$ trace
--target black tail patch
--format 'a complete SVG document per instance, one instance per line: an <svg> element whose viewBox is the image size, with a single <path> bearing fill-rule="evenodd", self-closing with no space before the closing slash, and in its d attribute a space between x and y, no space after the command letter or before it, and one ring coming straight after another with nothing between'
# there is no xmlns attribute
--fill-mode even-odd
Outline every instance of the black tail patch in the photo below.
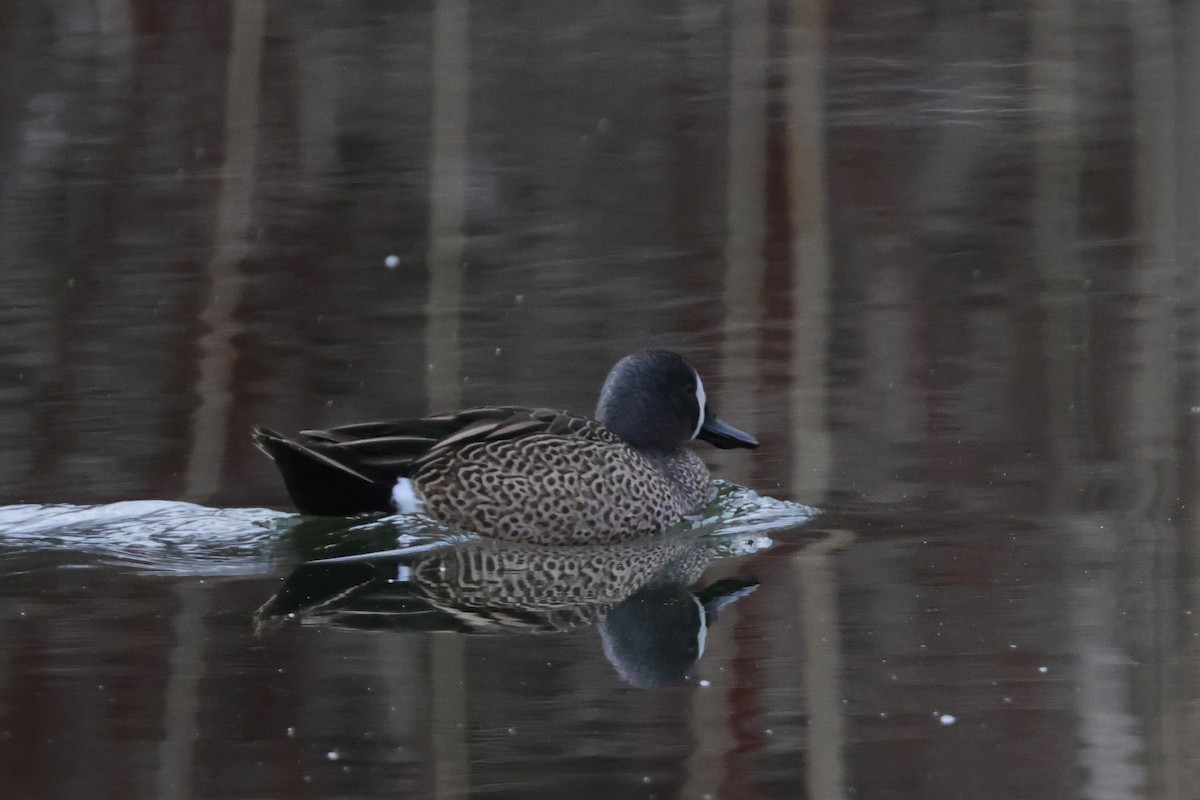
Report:
<svg viewBox="0 0 1200 800"><path fill-rule="evenodd" d="M274 460L282 475L290 496L300 513L329 516L345 516L360 513L393 511L391 495L395 478L371 469L363 469L336 459L336 449L310 445L291 439L264 427L257 426L252 430L255 445Z"/></svg>

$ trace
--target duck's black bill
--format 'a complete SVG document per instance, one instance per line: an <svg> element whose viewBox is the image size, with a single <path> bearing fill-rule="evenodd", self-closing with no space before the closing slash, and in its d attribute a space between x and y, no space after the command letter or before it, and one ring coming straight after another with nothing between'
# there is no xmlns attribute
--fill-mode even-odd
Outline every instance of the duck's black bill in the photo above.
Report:
<svg viewBox="0 0 1200 800"><path fill-rule="evenodd" d="M724 422L706 408L704 421L696 438L721 449L744 448L757 448L759 443L754 437Z"/></svg>
<svg viewBox="0 0 1200 800"><path fill-rule="evenodd" d="M719 580L694 594L704 609L706 625L713 625L723 609L740 599L754 592L759 587L759 581L753 578L749 579L731 578Z"/></svg>

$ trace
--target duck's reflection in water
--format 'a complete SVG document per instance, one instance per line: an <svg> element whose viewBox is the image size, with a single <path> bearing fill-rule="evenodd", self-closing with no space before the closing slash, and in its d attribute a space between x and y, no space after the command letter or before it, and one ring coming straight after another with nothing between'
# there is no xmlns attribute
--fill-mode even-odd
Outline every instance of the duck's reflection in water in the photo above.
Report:
<svg viewBox="0 0 1200 800"><path fill-rule="evenodd" d="M622 678L634 686L647 687L672 685L685 682L690 667L703 655L708 626L715 622L721 609L753 591L759 585L755 579L722 579L697 591L690 591L682 584L666 582L644 586L610 609L599 624L604 653Z"/></svg>
<svg viewBox="0 0 1200 800"><path fill-rule="evenodd" d="M766 536L713 537L683 534L603 546L541 546L482 539L448 541L441 545L305 563L290 574L280 589L254 615L260 633L292 621L357 629L449 631L478 634L523 634L560 632L591 625L598 626L605 655L625 681L640 688L684 683L692 666L703 655L706 633L723 608L752 592L759 583L755 579L727 578L702 587L693 587L713 559L755 552L772 544Z"/></svg>

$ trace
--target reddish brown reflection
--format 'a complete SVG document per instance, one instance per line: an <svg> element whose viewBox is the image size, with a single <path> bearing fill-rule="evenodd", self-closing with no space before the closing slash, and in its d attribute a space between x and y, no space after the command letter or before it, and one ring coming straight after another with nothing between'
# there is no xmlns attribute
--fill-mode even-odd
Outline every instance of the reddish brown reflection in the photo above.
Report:
<svg viewBox="0 0 1200 800"><path fill-rule="evenodd" d="M533 644L308 631L260 642L248 619L279 577L165 578L75 560L0 537L0 781L18 796L239 796L784 797L1187 797L1195 793L1195 392L1198 86L1200 15L1194 3L973 5L759 0L712 3L520 6L447 0L426 4L4 0L0 19L0 503L103 503L139 497L286 508L284 489L246 435L255 421L287 429L425 412L431 404L540 403L587 411L613 357L650 344L684 349L709 376L714 403L765 443L757 453L711 454L719 473L771 495L830 507L829 532L847 531L853 543L815 555L793 542L726 567L763 583L713 634L700 686L636 693L618 684L589 636L542 637Z"/></svg>

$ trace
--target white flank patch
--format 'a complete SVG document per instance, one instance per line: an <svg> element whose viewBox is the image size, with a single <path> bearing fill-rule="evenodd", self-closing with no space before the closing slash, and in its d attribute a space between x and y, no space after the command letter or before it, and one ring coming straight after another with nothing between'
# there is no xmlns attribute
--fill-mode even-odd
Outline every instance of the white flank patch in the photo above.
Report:
<svg viewBox="0 0 1200 800"><path fill-rule="evenodd" d="M699 630L697 635L698 647L697 659L703 656L705 650L707 631L707 615L704 607L701 601L697 597L693 596L693 600L698 607L699 615Z"/></svg>
<svg viewBox="0 0 1200 800"><path fill-rule="evenodd" d="M420 513L423 509L424 503L417 495L411 480L407 478L399 478L392 492L392 501L398 513Z"/></svg>
<svg viewBox="0 0 1200 800"><path fill-rule="evenodd" d="M698 421L692 437L694 440L698 435L704 422L705 412L707 402L706 393L699 374L695 373L697 382L696 387L696 394L699 411Z"/></svg>

